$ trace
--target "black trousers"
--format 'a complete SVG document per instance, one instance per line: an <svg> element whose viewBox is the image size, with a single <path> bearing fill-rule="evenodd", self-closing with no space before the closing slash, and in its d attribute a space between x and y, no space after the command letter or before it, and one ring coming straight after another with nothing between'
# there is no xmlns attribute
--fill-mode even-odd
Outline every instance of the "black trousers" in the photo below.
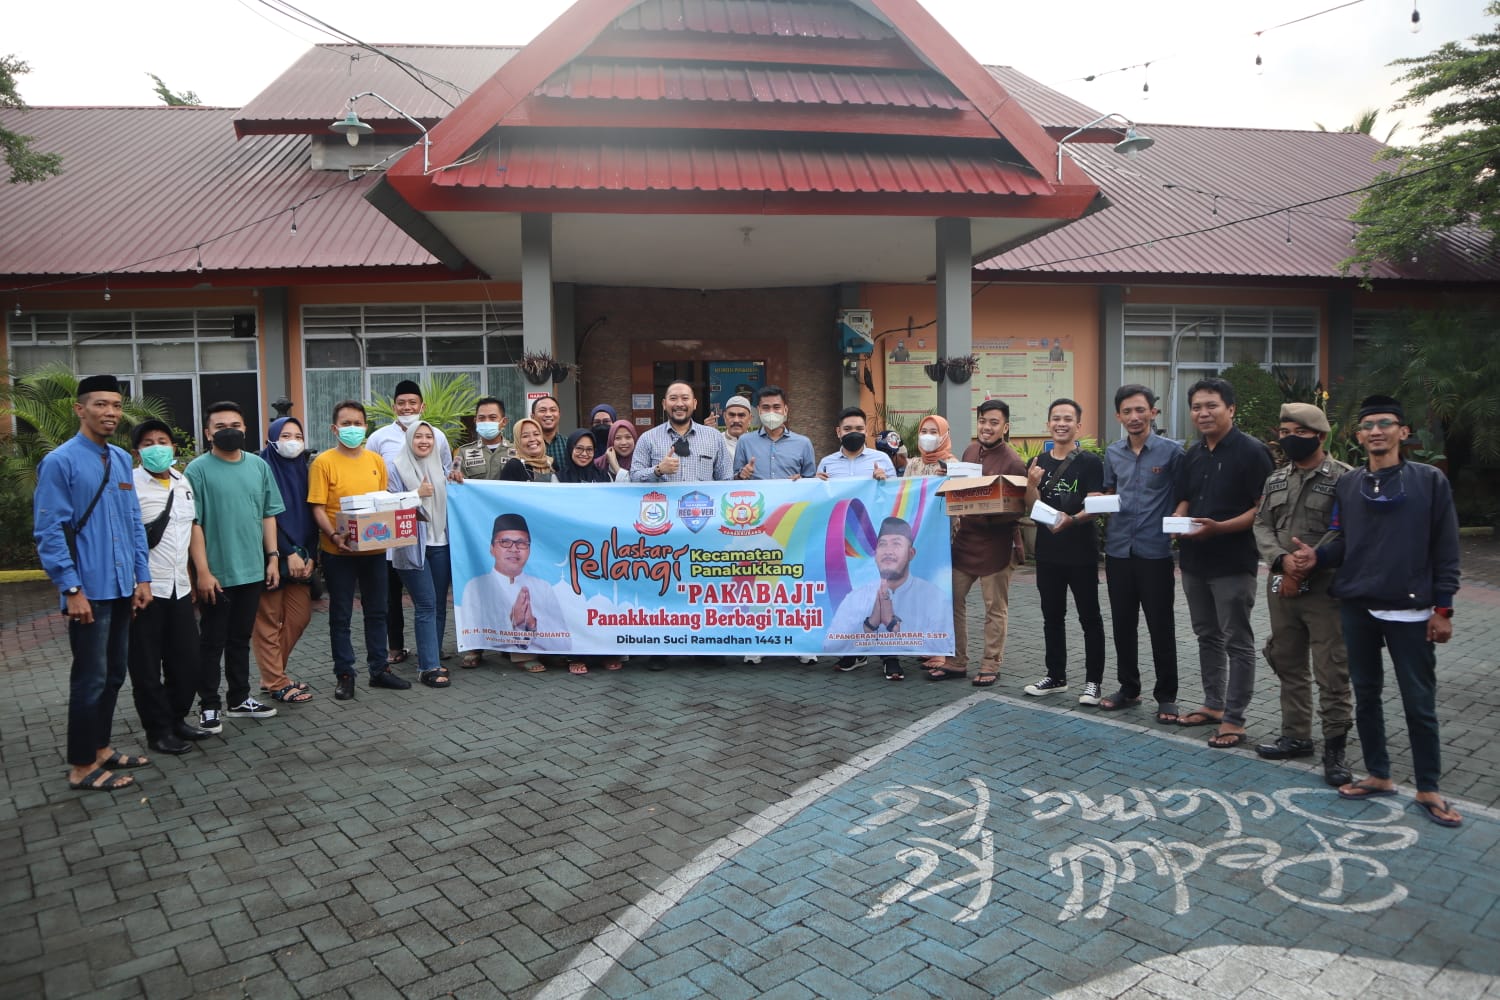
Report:
<svg viewBox="0 0 1500 1000"><path fill-rule="evenodd" d="M176 724L186 718L199 684L200 638L191 595L183 594L173 598L154 600L132 620L130 631L129 669L134 704L143 729L151 739L171 735Z"/></svg>
<svg viewBox="0 0 1500 1000"><path fill-rule="evenodd" d="M1138 614L1143 611L1149 633L1156 676L1154 695L1158 703L1176 703L1178 691L1178 669L1174 611L1175 587L1173 558L1106 557L1106 578L1111 606L1113 638L1116 652L1120 687L1128 697L1138 696L1142 690L1138 656Z"/></svg>
<svg viewBox="0 0 1500 1000"><path fill-rule="evenodd" d="M1048 676L1058 680L1067 680L1067 595L1071 590L1084 637L1085 678L1088 683L1102 684L1105 657L1103 620L1100 609L1097 565L1072 566L1038 562L1036 566L1036 580L1044 623L1045 657Z"/></svg>
<svg viewBox="0 0 1500 1000"><path fill-rule="evenodd" d="M403 604L403 584L399 574L393 565L388 564L388 578L387 619L386 624L388 648L392 650L405 649L404 630L405 622Z"/></svg>
<svg viewBox="0 0 1500 1000"><path fill-rule="evenodd" d="M219 692L221 664L229 707L238 706L250 697L249 675L251 654L250 643L260 598L265 589L264 582L257 582L225 588L218 594L216 602L200 607L200 653L199 698L202 709L222 709Z"/></svg>

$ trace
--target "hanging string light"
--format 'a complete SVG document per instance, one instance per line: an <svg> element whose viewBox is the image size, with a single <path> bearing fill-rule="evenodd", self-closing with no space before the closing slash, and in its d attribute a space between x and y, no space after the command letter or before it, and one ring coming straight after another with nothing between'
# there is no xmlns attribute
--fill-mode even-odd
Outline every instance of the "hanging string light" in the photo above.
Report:
<svg viewBox="0 0 1500 1000"><path fill-rule="evenodd" d="M196 273L201 274L204 272L204 266L201 251L201 244L194 247L197 254L197 258L195 268Z"/></svg>
<svg viewBox="0 0 1500 1000"><path fill-rule="evenodd" d="M21 306L18 300L15 304L14 311L14 316L18 318L22 316L22 311Z"/></svg>
<svg viewBox="0 0 1500 1000"><path fill-rule="evenodd" d="M1143 100L1149 100L1150 85L1149 82L1149 70L1151 63L1147 62L1143 64L1143 84L1142 86Z"/></svg>
<svg viewBox="0 0 1500 1000"><path fill-rule="evenodd" d="M1263 75L1264 71L1263 61L1261 51L1261 46L1262 32L1258 31L1255 33L1256 41L1255 70L1257 75Z"/></svg>
<svg viewBox="0 0 1500 1000"><path fill-rule="evenodd" d="M1414 0L1412 12L1410 18L1410 30L1413 34L1421 32L1421 16L1417 4L1417 0Z"/></svg>
<svg viewBox="0 0 1500 1000"><path fill-rule="evenodd" d="M105 279L103 297L104 301L108 302L112 299L108 278Z"/></svg>
<svg viewBox="0 0 1500 1000"><path fill-rule="evenodd" d="M290 234L294 236L298 234L298 229L296 217L297 206L293 205L290 210L291 214Z"/></svg>
<svg viewBox="0 0 1500 1000"><path fill-rule="evenodd" d="M1285 242L1289 245L1293 243L1292 232L1292 213L1287 210L1285 217Z"/></svg>

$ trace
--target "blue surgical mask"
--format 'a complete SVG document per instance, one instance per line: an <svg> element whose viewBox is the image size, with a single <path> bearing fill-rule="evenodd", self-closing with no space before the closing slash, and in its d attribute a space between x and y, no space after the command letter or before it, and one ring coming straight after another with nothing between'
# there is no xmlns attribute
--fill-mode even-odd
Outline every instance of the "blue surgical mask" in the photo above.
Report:
<svg viewBox="0 0 1500 1000"><path fill-rule="evenodd" d="M343 445L350 448L356 448L363 444L366 434L366 429L362 426L345 426L338 429L338 438Z"/></svg>
<svg viewBox="0 0 1500 1000"><path fill-rule="evenodd" d="M476 431L480 438L486 440L492 440L499 436L500 432L500 424L495 421L477 421L475 425Z"/></svg>
<svg viewBox="0 0 1500 1000"><path fill-rule="evenodd" d="M171 466L175 457L175 450L172 445L160 444L146 446L140 449L140 456L143 467L150 472L159 474L167 471Z"/></svg>

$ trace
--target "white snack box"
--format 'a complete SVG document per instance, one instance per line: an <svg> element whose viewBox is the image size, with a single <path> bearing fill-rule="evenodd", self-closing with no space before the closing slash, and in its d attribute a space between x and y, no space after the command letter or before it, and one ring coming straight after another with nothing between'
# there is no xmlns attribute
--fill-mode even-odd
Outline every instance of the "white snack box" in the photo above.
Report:
<svg viewBox="0 0 1500 1000"><path fill-rule="evenodd" d="M1034 522L1049 526L1057 524L1063 517L1062 512L1039 500L1034 503L1029 515Z"/></svg>
<svg viewBox="0 0 1500 1000"><path fill-rule="evenodd" d="M359 494L342 497L340 501L340 509L344 512L367 512L375 509L374 494Z"/></svg>
<svg viewBox="0 0 1500 1000"><path fill-rule="evenodd" d="M1115 513L1120 511L1120 497L1116 494L1092 496L1085 497L1085 512L1091 514Z"/></svg>
<svg viewBox="0 0 1500 1000"><path fill-rule="evenodd" d="M984 475L981 464L961 461L949 461L947 465L947 477L952 478L978 478Z"/></svg>
<svg viewBox="0 0 1500 1000"><path fill-rule="evenodd" d="M1187 534L1193 530L1193 517L1184 517L1168 516L1163 518L1162 532L1169 534Z"/></svg>

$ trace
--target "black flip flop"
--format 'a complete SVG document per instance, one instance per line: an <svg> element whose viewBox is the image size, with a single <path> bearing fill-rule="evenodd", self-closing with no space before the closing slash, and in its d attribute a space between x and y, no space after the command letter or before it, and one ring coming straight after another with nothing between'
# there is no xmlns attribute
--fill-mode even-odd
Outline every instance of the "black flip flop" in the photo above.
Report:
<svg viewBox="0 0 1500 1000"><path fill-rule="evenodd" d="M1106 698L1102 699L1097 707L1102 711L1117 711L1136 706L1141 703L1141 696L1126 696L1122 688Z"/></svg>

